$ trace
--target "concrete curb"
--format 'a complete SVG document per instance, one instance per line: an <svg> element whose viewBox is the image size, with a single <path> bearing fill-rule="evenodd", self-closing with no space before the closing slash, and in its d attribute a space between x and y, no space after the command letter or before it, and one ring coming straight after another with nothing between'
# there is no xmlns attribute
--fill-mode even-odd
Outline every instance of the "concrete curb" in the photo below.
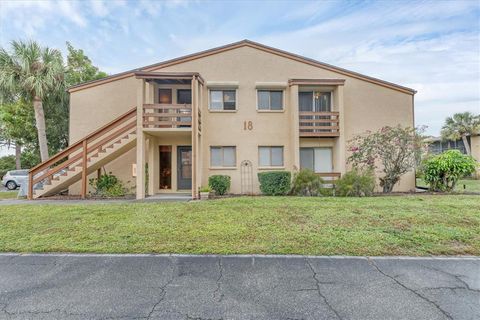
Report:
<svg viewBox="0 0 480 320"><path fill-rule="evenodd" d="M0 253L0 257L3 256L25 257L32 256L68 257L168 257L191 258L216 257L230 258L270 258L293 259L303 259L307 258L312 259L351 259L366 260L370 259L379 260L467 260L480 261L480 256L400 256L324 256L302 255L283 255L261 254L229 254L225 255L219 254L140 254L115 254L93 253L21 253L7 252L5 253Z"/></svg>

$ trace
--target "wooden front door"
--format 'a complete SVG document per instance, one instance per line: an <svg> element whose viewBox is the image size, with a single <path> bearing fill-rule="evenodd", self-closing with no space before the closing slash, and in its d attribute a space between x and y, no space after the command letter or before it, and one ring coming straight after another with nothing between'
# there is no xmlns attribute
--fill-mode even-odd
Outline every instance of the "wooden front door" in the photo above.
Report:
<svg viewBox="0 0 480 320"><path fill-rule="evenodd" d="M177 149L177 189L184 190L190 190L192 185L192 146L178 146Z"/></svg>

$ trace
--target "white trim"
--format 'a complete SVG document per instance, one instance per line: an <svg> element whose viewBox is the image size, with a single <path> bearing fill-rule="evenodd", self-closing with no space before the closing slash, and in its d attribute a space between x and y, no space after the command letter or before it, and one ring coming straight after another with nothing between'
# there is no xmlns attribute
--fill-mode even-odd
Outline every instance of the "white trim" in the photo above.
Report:
<svg viewBox="0 0 480 320"><path fill-rule="evenodd" d="M285 89L288 87L288 83L286 82L256 82L255 85L256 89Z"/></svg>
<svg viewBox="0 0 480 320"><path fill-rule="evenodd" d="M239 82L237 81L207 81L206 86L208 89L213 88L225 88L238 89L239 85Z"/></svg>

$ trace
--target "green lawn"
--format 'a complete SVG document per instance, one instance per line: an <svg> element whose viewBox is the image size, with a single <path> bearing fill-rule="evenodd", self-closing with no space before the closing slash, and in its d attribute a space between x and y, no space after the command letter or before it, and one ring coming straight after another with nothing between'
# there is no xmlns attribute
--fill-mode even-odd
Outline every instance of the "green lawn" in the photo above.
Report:
<svg viewBox="0 0 480 320"><path fill-rule="evenodd" d="M410 195L384 197L358 198L243 197L201 202L177 203L143 203L64 205L20 205L0 207L0 252L88 252L111 253L159 253L232 254L237 253L335 255L480 255L480 197L469 195L424 196Z"/></svg>
<svg viewBox="0 0 480 320"><path fill-rule="evenodd" d="M454 191L459 193L470 192L480 193L480 180L466 179L462 179L464 180L459 180L456 186ZM417 186L428 187L426 183L421 179L417 179Z"/></svg>
<svg viewBox="0 0 480 320"><path fill-rule="evenodd" d="M13 199L17 198L18 190L14 190L16 191L10 191L0 192L0 200Z"/></svg>

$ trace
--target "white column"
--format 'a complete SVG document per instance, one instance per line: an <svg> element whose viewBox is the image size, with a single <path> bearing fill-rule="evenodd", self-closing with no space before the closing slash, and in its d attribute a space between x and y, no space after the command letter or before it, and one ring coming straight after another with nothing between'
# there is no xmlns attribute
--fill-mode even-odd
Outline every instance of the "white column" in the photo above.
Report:
<svg viewBox="0 0 480 320"><path fill-rule="evenodd" d="M155 153L157 152L156 147L155 139L153 136L149 136L148 141L148 194L151 196L155 194L155 178L157 174L155 166Z"/></svg>
<svg viewBox="0 0 480 320"><path fill-rule="evenodd" d="M298 97L299 89L298 85L291 85L289 88L289 103L288 107L290 110L292 125L290 126L291 130L291 141L292 149L294 156L293 161L293 165L298 171L300 168L300 143L299 138L300 140L299 133L299 104Z"/></svg>
<svg viewBox="0 0 480 320"><path fill-rule="evenodd" d="M338 167L335 169L342 174L342 175L346 173L346 152L347 146L345 130L345 123L344 118L345 114L344 107L344 86L338 86L337 89L338 111L339 113L339 130L340 136L337 138L338 142L336 145L337 149L337 159Z"/></svg>
<svg viewBox="0 0 480 320"><path fill-rule="evenodd" d="M198 152L197 148L198 142L198 81L196 76L194 76L191 82L192 92L192 136L191 134L192 140L192 198L196 198L198 189L197 182L197 170L198 166L197 162L198 156L197 157Z"/></svg>
<svg viewBox="0 0 480 320"><path fill-rule="evenodd" d="M143 130L143 106L145 99L145 83L143 79L139 79L137 87L137 134L136 157L136 199L145 199L145 136Z"/></svg>

